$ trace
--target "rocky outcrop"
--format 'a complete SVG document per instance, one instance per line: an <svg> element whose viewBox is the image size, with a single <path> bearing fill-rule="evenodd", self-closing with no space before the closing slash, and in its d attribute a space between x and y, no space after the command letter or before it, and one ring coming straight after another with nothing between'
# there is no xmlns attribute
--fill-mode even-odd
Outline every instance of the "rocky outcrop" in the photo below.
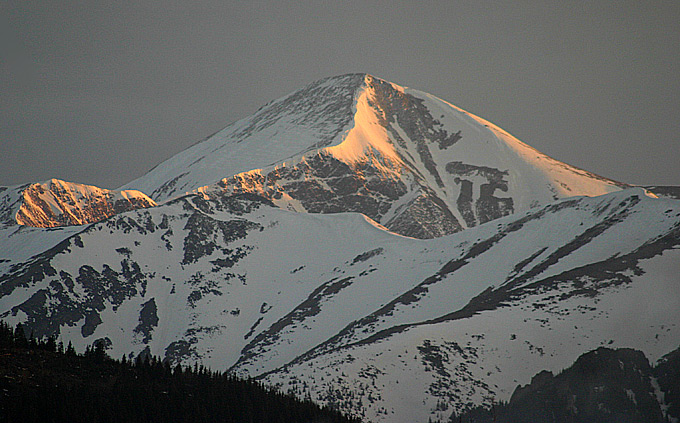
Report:
<svg viewBox="0 0 680 423"><path fill-rule="evenodd" d="M658 196L663 198L680 199L680 186L645 186L645 188L653 193Z"/></svg>
<svg viewBox="0 0 680 423"><path fill-rule="evenodd" d="M14 216L16 223L27 226L40 227L52 227L89 224L97 222L123 212L143 208L153 207L157 204L143 193L134 190L114 191L87 185L66 182L56 179L45 182L27 185L20 193L21 202Z"/></svg>
<svg viewBox="0 0 680 423"><path fill-rule="evenodd" d="M529 421L538 423L559 422L626 422L653 423L676 420L680 415L677 399L680 348L667 355L653 368L643 353L637 350L624 348L616 350L602 347L581 355L571 367L556 375L548 371L541 371L533 377L530 384L517 387L508 403L497 404L490 409L478 408L461 415L454 415L449 419L452 423L463 421L508 423Z"/></svg>

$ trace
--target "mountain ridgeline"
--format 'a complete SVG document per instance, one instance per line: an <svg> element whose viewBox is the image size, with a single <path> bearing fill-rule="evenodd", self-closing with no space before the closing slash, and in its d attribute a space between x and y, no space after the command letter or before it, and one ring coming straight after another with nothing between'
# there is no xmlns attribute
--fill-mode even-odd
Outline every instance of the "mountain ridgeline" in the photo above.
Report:
<svg viewBox="0 0 680 423"><path fill-rule="evenodd" d="M54 179L41 183L28 184L16 187L0 187L0 225L21 225L44 228L87 224L97 222L117 214L136 209L156 206L155 202L141 192L134 190L113 191L87 185L72 183Z"/></svg>
<svg viewBox="0 0 680 423"><path fill-rule="evenodd" d="M153 200L160 201L188 192L199 191L208 195L249 192L267 197L280 207L301 212L318 213L360 212L396 233L417 238L431 238L445 235L562 198L578 195L597 195L618 190L625 186L556 161L531 148L495 126L433 96L363 74L353 74L318 81L290 95L269 103L252 116L239 121L161 164L144 176L124 186L152 193Z"/></svg>
<svg viewBox="0 0 680 423"><path fill-rule="evenodd" d="M0 194L0 319L12 324L21 323L38 337L54 337L81 350L95 343L113 357L158 357L170 366L205 366L265 384L369 422L447 421L450 417L483 413L502 402L511 406L535 395L532 390L516 391L541 371L557 374L591 351L635 349L654 364L680 345L680 206L676 187L635 187L607 179L549 158L488 122L431 95L360 73L324 79L269 104L153 168L149 173L114 191L59 182L5 188ZM648 398L664 416L674 416L670 403L657 394ZM641 376L654 387L653 372ZM572 410L590 410L583 403Z"/></svg>

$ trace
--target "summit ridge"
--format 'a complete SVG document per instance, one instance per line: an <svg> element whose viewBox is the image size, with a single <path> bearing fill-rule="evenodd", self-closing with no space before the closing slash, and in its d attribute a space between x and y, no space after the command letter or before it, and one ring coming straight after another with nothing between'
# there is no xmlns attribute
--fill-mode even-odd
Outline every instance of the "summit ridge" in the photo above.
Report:
<svg viewBox="0 0 680 423"><path fill-rule="evenodd" d="M147 192L158 202L190 192L215 195L231 192L251 192L267 197L280 207L300 212L323 213L360 212L398 234L419 238L432 238L456 232L491 220L567 197L581 195L593 196L615 191L627 186L559 162L533 149L499 128L434 96L365 74L351 74L319 80L300 90L265 105L252 116L239 121L161 164L144 176L124 186Z"/></svg>

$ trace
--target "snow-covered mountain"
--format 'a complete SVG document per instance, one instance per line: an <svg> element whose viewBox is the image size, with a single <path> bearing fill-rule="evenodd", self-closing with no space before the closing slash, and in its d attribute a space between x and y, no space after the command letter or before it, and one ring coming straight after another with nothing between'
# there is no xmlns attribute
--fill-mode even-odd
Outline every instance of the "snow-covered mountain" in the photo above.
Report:
<svg viewBox="0 0 680 423"><path fill-rule="evenodd" d="M97 222L119 213L134 209L152 207L156 205L154 201L141 192L134 190L113 191L87 185L61 181L56 178L43 182L10 187L0 187L0 223L6 226L17 224L43 228L87 224Z"/></svg>
<svg viewBox="0 0 680 423"><path fill-rule="evenodd" d="M621 189L624 185L559 162L533 149L492 124L431 95L363 74L353 74L321 80L263 107L252 116L237 122L161 164L144 176L124 186L148 192L157 202L196 190L210 195L226 192L251 192L267 197L280 207L302 212L321 213L360 212L396 233L417 238L437 237L563 198L578 195L599 195Z"/></svg>
<svg viewBox="0 0 680 423"><path fill-rule="evenodd" d="M102 343L113 357L153 354L174 363L228 369L375 422L425 422L509 399L517 385L526 385L541 369L556 373L574 363L578 357L601 346L638 349L654 362L680 346L680 205L673 187L651 187L665 198L581 171L541 154L491 124L430 95L361 74L324 79L261 108L258 112L175 156L106 198L139 199L126 210L96 206L101 196L76 195L98 189L71 185L9 187L0 193L0 316L10 323L23 323L37 336L54 335L82 350L94 342ZM18 217L24 205L33 222L65 222L71 226L32 228ZM124 190L135 188L151 194L151 198Z"/></svg>
<svg viewBox="0 0 680 423"><path fill-rule="evenodd" d="M573 362L580 354L602 345L636 348L656 358L678 347L680 314L679 280L680 202L649 197L639 188L600 196L567 199L441 238L420 240L395 236L358 214L313 215L286 211L251 193L206 200L200 195L186 196L154 208L131 211L89 226L48 251L11 268L0 280L0 314L5 321L26 323L36 335L59 334L81 348L94 341L106 343L112 355L149 353L187 364L198 362L252 376L373 421L422 421L470 406L508 398L517 383L526 383L540 369L557 371Z"/></svg>
<svg viewBox="0 0 680 423"><path fill-rule="evenodd" d="M0 187L0 273L6 271L12 264L26 260L49 249L73 234L82 230L81 225L97 222L123 212L140 208L154 207L156 203L143 193L135 190L118 191L102 189L98 187L52 179L44 182L5 187Z"/></svg>

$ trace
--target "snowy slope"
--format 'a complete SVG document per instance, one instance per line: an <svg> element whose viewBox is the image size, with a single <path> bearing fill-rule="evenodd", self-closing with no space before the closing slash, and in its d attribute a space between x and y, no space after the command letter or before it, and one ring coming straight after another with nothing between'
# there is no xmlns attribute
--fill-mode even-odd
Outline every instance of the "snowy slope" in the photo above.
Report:
<svg viewBox="0 0 680 423"><path fill-rule="evenodd" d="M360 212L398 234L420 238L438 237L566 197L581 195L593 196L620 190L624 185L563 164L540 153L493 125L426 93L402 87L369 75L356 74L324 79L265 106L252 116L236 123L161 164L141 178L124 186L142 190L160 201L188 192L199 192L209 195L236 192L251 192L267 197L280 207L301 212L321 213Z"/></svg>
<svg viewBox="0 0 680 423"><path fill-rule="evenodd" d="M285 97L273 101L262 107L251 116L231 124L224 129L160 164L143 176L125 185L122 189L137 189L148 194L157 201L165 200L216 182L228 176L277 163L310 150L337 143L342 131L346 130L351 123L354 92L363 79L363 75L356 74L321 80Z"/></svg>
<svg viewBox="0 0 680 423"><path fill-rule="evenodd" d="M356 320L324 344L264 377L266 382L359 415L370 421L425 421L429 418L446 420L452 411L462 411L470 406L508 400L517 384L526 384L539 370L559 371L572 364L579 355L603 345L639 349L654 361L680 345L680 253L680 215L677 203L661 202L640 196L607 196L594 200L566 201L546 208L540 219L533 213L517 220L506 218L498 222L500 231L488 238L481 233L496 222L459 234L479 236L466 253L444 265L434 277L425 279L419 288L393 300L385 307ZM642 234L648 224L656 226L657 236L647 238ZM557 233L551 232L555 219L565 222Z"/></svg>
<svg viewBox="0 0 680 423"><path fill-rule="evenodd" d="M122 191L113 191L91 186L53 179L45 182L6 187L0 187L0 273L6 272L13 264L20 263L55 246L68 237L83 229L74 226L100 221L121 212L135 209L155 206L154 201L142 193L134 190Z"/></svg>
<svg viewBox="0 0 680 423"><path fill-rule="evenodd" d="M680 242L680 202L648 197L643 189L630 189L594 198L582 197L564 200L438 239L420 240L393 235L359 214L312 215L279 209L263 198L247 194L210 199L197 195L180 198L157 207L127 212L91 225L46 252L13 267L0 278L0 317L12 323L23 322L38 335L59 334L80 349L93 342L104 342L113 357L148 352L185 365L200 362L210 367L263 377L265 381L375 421L427 421L428 416L442 417L469 404L489 404L492 399L507 399L516 383L526 383L540 369L558 370L572 363L579 354L603 344L638 348L653 359L675 348L680 339L677 246ZM629 310L649 310L643 319Z"/></svg>
<svg viewBox="0 0 680 423"><path fill-rule="evenodd" d="M217 368L235 362L241 349L247 342L244 336L258 319L263 318L260 324L268 326L303 301L324 279L333 280L341 272L333 268L347 266L359 253L378 248L387 240L402 240L408 245L421 242L401 238L380 229L360 215L316 216L290 212L267 206L266 200L248 197L228 200L226 204L205 201L199 197L188 197L154 208L126 213L102 223L91 225L52 251L30 260L2 280L4 310L15 309L5 317L28 318L38 334L52 333L55 325L79 324L67 329L77 338L87 334L77 345L82 346L93 341L86 316L111 312L109 305L118 310L114 315L130 320L129 325L137 327L142 300L154 298L158 308L171 319L160 319L161 326L154 331L154 341L162 333L157 346L151 345L153 353L165 356L168 344L185 339L188 333L201 332L218 325L230 341L226 350L216 351L218 361L205 359ZM114 343L115 353L138 352L148 344ZM93 292L103 280L107 280L104 292ZM251 213L229 212L240 208L254 208ZM74 304L81 304L80 314L74 314ZM102 334L118 333L102 326ZM90 321L108 320L91 316ZM389 291L397 294L400 288L396 287ZM51 319L43 319L46 311Z"/></svg>

